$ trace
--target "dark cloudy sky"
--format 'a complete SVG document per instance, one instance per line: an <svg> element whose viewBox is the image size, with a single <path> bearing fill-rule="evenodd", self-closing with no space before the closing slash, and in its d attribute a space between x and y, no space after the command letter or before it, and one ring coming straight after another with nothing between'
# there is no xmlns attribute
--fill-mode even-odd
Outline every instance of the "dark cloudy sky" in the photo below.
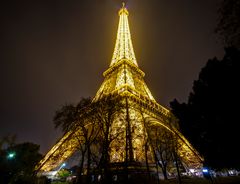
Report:
<svg viewBox="0 0 240 184"><path fill-rule="evenodd" d="M82 97L94 96L103 80L102 74L110 64L116 36L118 21L118 12L122 1L116 0L56 0L44 1L10 0L0 5L0 120L0 137L9 134L17 134L19 142L30 141L41 145L41 150L44 154L56 141L61 135L60 131L55 130L52 121L55 110L64 104L71 102L75 103ZM165 106L169 106L169 102L175 98L181 101L187 100L188 95L191 90L193 80L197 78L200 70L210 58L215 56L222 57L223 53L222 47L216 40L214 33L217 17L217 9L221 0L127 0L127 7L130 13L129 18L132 37L135 52L139 66L146 74L145 80L152 93L158 102Z"/></svg>

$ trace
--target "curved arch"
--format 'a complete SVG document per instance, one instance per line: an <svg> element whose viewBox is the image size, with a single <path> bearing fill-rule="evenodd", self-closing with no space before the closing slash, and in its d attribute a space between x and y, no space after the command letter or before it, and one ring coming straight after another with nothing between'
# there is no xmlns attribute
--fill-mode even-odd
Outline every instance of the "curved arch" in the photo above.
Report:
<svg viewBox="0 0 240 184"><path fill-rule="evenodd" d="M193 148L193 147L185 137L173 126L169 126L165 123L157 119L152 117L147 116L145 117L144 118L146 123L151 126L152 125L153 125L165 128L167 130L173 134L177 136L178 141L182 143L180 149L179 148L178 152L184 152L185 154L185 155L181 157L186 162L188 162L187 166L191 168L191 165L196 165L193 167L197 168L201 168L202 167L202 163L204 160L200 155L197 150ZM184 158L187 154L188 158Z"/></svg>

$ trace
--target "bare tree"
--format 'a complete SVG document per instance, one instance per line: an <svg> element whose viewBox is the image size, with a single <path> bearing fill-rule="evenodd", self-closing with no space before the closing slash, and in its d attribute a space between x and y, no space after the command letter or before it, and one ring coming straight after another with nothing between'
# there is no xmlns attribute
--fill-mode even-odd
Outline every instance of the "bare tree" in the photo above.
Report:
<svg viewBox="0 0 240 184"><path fill-rule="evenodd" d="M74 138L78 143L78 148L81 154L81 156L79 168L78 172L77 183L81 183L81 177L85 160L86 155L87 157L87 181L88 183L90 178L90 174L91 152L91 148L90 150L91 145L97 137L98 131L94 121L92 121L93 107L91 103L91 99L89 98L82 98L79 103L75 106L71 104L63 106L60 110L57 111L55 116L54 119L55 127L57 127L61 126L63 131L66 133L66 132L71 131L73 132L73 136L69 138Z"/></svg>
<svg viewBox="0 0 240 184"><path fill-rule="evenodd" d="M171 149L172 156L177 172L178 183L180 184L182 183L180 170L181 162L178 150L179 150L182 145L180 143L178 135L175 133L171 134L170 134L169 140L169 144Z"/></svg>
<svg viewBox="0 0 240 184"><path fill-rule="evenodd" d="M94 162L96 168L97 166L101 172L103 169L103 181L107 184L109 177L109 171L110 156L109 154L110 150L110 146L113 140L118 140L119 135L123 133L121 127L113 126L115 120L119 118L123 113L124 105L122 97L118 97L109 95L102 98L97 101L92 102L90 98L86 99L84 98L75 106L71 104L61 107L61 109L56 112L54 119L55 127L61 127L65 133L69 131L74 132L74 139L78 141L78 148L81 153L81 157L79 169L77 182L79 183L81 180L81 175L83 171L84 163L87 162L87 168L86 166L87 176L87 182L90 182L90 174L91 166Z"/></svg>
<svg viewBox="0 0 240 184"><path fill-rule="evenodd" d="M171 132L165 128L160 126L153 126L152 128L151 126L151 131L149 131L150 135L150 141L155 155L155 159L158 165L162 170L162 171L164 178L164 179L168 179L167 171L168 169L169 164L172 160L171 144L169 141L170 136Z"/></svg>
<svg viewBox="0 0 240 184"><path fill-rule="evenodd" d="M110 172L109 168L110 158L109 151L110 153L110 146L113 140L114 140L118 139L119 135L123 133L120 127L114 127L114 120L118 119L124 112L123 111L124 104L122 98L120 97L114 97L109 95L97 101L92 104L94 107L94 115L92 116L95 122L97 122L98 126L100 130L98 136L98 140L101 141L97 143L101 146L100 147L101 157L99 161L99 166L100 170L103 170L103 182L106 183L110 183ZM115 129L117 128L117 130L113 130Z"/></svg>

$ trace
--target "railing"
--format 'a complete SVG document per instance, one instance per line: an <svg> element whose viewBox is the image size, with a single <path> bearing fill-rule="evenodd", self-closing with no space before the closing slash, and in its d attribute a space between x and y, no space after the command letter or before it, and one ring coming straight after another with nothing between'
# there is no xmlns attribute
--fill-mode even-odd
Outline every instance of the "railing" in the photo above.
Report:
<svg viewBox="0 0 240 184"><path fill-rule="evenodd" d="M126 96L127 97L133 101L137 103L151 111L160 115L163 115L169 118L173 117L172 113L167 109L162 106L156 102L152 100L148 97L143 95L139 92L132 88L128 85L127 84L122 86L121 87L121 88L116 89L111 92L110 94L108 93L103 93L102 96L113 95L113 96L118 95Z"/></svg>

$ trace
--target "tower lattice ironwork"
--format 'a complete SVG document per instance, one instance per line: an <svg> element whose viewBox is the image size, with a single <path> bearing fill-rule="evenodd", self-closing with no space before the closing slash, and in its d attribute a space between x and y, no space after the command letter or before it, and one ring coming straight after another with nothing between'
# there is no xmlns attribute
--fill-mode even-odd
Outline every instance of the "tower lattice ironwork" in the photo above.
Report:
<svg viewBox="0 0 240 184"><path fill-rule="evenodd" d="M116 41L112 59L109 68L103 73L104 81L92 101L97 101L108 95L117 96L122 96L125 100L126 108L123 115L128 117L124 120L118 119L114 120L112 131L111 133L114 134L114 127L120 127L123 129L130 129L131 140L126 140L126 132L118 136L122 137L111 143L109 151L110 158L110 162L114 163L119 162L124 162L127 160L141 163L145 163L147 154L148 162L152 163L156 162L157 153L154 153L153 147L150 143L146 148L146 141L150 139L156 139L153 129L160 128L176 137L175 141L178 145L177 152L184 166L191 169L201 168L203 159L182 134L178 130L178 121L170 111L159 104L155 100L143 79L145 74L138 66L133 47L131 37L128 21L129 12L124 5L119 12L119 22ZM71 156L78 148L76 137L76 132L69 131L54 145L36 167L40 171L49 171L54 169ZM126 153L126 147L128 147L128 153ZM128 154L128 158L126 158L126 154ZM79 128L76 131L81 131Z"/></svg>

